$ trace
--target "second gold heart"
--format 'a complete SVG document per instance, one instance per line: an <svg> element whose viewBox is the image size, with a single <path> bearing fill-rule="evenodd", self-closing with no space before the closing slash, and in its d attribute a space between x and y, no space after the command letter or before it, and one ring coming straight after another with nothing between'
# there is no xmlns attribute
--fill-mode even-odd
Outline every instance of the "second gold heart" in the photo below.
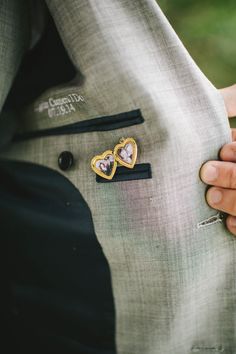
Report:
<svg viewBox="0 0 236 354"><path fill-rule="evenodd" d="M135 140L131 137L125 138L122 137L119 141L119 143L114 147L113 152L116 161L128 168L133 168L136 162L137 156L137 144Z"/></svg>

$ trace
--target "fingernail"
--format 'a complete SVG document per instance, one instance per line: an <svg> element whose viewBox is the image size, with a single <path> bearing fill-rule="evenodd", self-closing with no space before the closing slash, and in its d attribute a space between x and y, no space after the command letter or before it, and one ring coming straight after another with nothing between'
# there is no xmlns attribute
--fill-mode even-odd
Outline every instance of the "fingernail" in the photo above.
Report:
<svg viewBox="0 0 236 354"><path fill-rule="evenodd" d="M236 227L236 218L234 217L230 217L229 222L230 226L235 227Z"/></svg>
<svg viewBox="0 0 236 354"><path fill-rule="evenodd" d="M218 169L214 166L210 164L208 164L203 167L201 177L205 182L211 182L217 179L218 175Z"/></svg>
<svg viewBox="0 0 236 354"><path fill-rule="evenodd" d="M219 203L222 199L223 196L221 191L216 189L211 190L211 188L207 194L207 198L210 204L215 204Z"/></svg>

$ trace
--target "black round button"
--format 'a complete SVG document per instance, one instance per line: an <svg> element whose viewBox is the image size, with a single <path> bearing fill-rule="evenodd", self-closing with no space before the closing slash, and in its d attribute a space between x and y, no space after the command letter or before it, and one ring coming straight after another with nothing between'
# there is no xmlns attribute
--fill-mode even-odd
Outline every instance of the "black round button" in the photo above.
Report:
<svg viewBox="0 0 236 354"><path fill-rule="evenodd" d="M74 160L73 155L70 151L64 151L62 152L61 152L58 158L58 164L61 170L66 170L70 168L73 164Z"/></svg>

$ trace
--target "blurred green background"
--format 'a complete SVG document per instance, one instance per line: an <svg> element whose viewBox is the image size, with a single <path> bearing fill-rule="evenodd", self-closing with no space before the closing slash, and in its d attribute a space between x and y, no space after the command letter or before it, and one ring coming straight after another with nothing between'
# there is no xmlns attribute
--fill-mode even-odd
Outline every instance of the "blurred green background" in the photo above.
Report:
<svg viewBox="0 0 236 354"><path fill-rule="evenodd" d="M213 84L218 88L229 86L236 83L236 0L157 0L158 3L176 32L193 58L200 68ZM236 127L236 118L232 118L230 122L231 127Z"/></svg>

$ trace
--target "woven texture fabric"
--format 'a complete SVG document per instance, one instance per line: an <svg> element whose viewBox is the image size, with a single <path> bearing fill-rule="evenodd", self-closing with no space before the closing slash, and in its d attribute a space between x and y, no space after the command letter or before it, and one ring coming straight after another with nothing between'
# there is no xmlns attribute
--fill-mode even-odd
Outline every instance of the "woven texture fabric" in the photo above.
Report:
<svg viewBox="0 0 236 354"><path fill-rule="evenodd" d="M144 118L144 123L111 130L35 138L10 144L0 155L5 158L27 161L46 166L63 174L81 193L91 209L96 234L108 261L111 271L116 313L116 345L118 354L182 354L218 352L233 353L236 347L235 326L235 278L236 254L235 241L222 222L199 228L198 223L217 213L205 201L205 186L199 179L199 169L205 161L218 158L218 152L222 145L231 141L231 133L223 99L218 91L199 69L183 45L159 7L154 0L98 0L63 1L47 0L48 5L67 51L78 71L84 77L84 81L75 80L59 87L53 87L45 92L22 113L22 131L48 129L93 118L140 109ZM89 164L92 157L114 147L122 136L135 138L138 146L137 163L150 163L152 168L152 178L98 184ZM62 99L73 93L84 98L76 102L72 112L49 117L49 109L36 109L50 100ZM71 169L64 172L60 170L57 163L58 155L65 150L72 151L76 162Z"/></svg>

